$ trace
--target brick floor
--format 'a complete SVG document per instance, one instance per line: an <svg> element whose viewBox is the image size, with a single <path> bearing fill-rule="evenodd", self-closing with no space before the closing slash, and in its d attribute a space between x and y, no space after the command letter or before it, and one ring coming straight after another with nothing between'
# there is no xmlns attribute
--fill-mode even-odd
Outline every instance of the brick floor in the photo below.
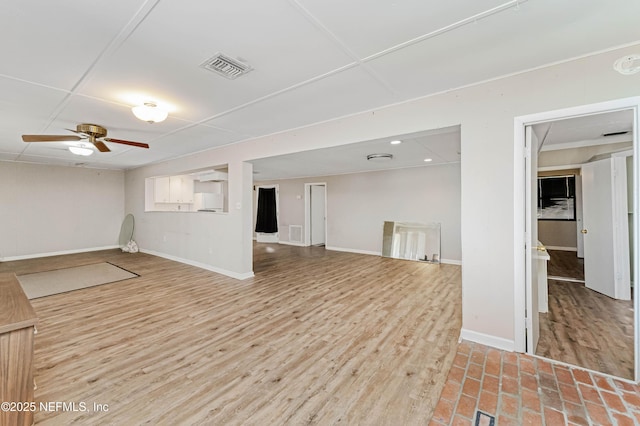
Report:
<svg viewBox="0 0 640 426"><path fill-rule="evenodd" d="M528 355L502 351L475 343L464 341L459 344L454 362L429 425L475 425L478 412L489 414L496 419L495 426L518 425L640 425L640 386L577 368L568 367ZM486 424L486 418L482 415L479 424Z"/></svg>

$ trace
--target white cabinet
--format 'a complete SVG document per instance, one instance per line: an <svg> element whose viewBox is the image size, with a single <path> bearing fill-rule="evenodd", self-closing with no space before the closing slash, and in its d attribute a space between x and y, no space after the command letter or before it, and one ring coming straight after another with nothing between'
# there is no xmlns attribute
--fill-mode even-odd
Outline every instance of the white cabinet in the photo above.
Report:
<svg viewBox="0 0 640 426"><path fill-rule="evenodd" d="M170 202L170 177L159 177L154 179L154 201L160 203L166 203Z"/></svg>
<svg viewBox="0 0 640 426"><path fill-rule="evenodd" d="M194 200L194 185L193 181L190 177L186 176L170 176L170 203L186 203L191 204Z"/></svg>
<svg viewBox="0 0 640 426"><path fill-rule="evenodd" d="M213 169L201 172L185 172L168 176L158 176L145 178L145 211L172 212L193 212L202 211L228 213L228 176L225 166L224 170L217 170Z"/></svg>
<svg viewBox="0 0 640 426"><path fill-rule="evenodd" d="M194 180L187 176L179 176L159 177L155 178L154 187L154 201L158 203L192 204L194 201Z"/></svg>
<svg viewBox="0 0 640 426"><path fill-rule="evenodd" d="M546 250L536 252L537 254L532 261L537 261L538 275L538 311L541 313L548 313L548 281L547 264L550 259L550 256ZM542 243L538 241L538 247L543 247Z"/></svg>

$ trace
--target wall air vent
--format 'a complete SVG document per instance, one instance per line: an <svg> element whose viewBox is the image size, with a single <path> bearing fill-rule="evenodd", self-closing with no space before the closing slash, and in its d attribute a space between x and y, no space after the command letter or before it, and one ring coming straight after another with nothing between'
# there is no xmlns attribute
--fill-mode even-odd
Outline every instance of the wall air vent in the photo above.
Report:
<svg viewBox="0 0 640 426"><path fill-rule="evenodd" d="M630 132L628 131L620 131L616 132L604 133L602 136L606 137L622 135L627 134Z"/></svg>
<svg viewBox="0 0 640 426"><path fill-rule="evenodd" d="M240 61L229 57L218 52L214 57L210 58L200 65L200 67L218 74L232 80L252 70L251 66Z"/></svg>
<svg viewBox="0 0 640 426"><path fill-rule="evenodd" d="M302 226L300 225L289 225L289 242L294 243L303 243Z"/></svg>

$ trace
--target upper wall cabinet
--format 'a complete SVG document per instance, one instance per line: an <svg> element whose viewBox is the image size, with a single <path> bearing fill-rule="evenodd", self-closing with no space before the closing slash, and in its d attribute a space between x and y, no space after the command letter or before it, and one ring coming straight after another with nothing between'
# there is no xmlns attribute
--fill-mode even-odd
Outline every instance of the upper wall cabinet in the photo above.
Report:
<svg viewBox="0 0 640 426"><path fill-rule="evenodd" d="M194 201L194 183L193 179L185 175L174 176L158 177L154 179L154 201L157 203L171 203L192 204Z"/></svg>
<svg viewBox="0 0 640 426"><path fill-rule="evenodd" d="M228 213L228 169L225 165L209 169L183 173L178 175L150 177L145 179L145 211L204 212Z"/></svg>
<svg viewBox="0 0 640 426"><path fill-rule="evenodd" d="M170 177L168 176L166 177L158 177L153 180L154 186L154 201L158 203L166 203L170 202Z"/></svg>
<svg viewBox="0 0 640 426"><path fill-rule="evenodd" d="M170 202L175 203L185 203L190 204L194 202L194 183L193 179L187 176L170 176Z"/></svg>

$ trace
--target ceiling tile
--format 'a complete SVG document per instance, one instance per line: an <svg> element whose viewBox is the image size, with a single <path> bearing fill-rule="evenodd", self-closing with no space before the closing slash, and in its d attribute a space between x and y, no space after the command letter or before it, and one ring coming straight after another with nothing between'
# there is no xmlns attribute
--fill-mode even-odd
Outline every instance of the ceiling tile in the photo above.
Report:
<svg viewBox="0 0 640 426"><path fill-rule="evenodd" d="M105 2L93 1L59 1L3 0L0 4L0 35L3 39L1 51L4 60L0 62L0 73L37 83L70 90L78 81L144 2L143 0L118 0Z"/></svg>
<svg viewBox="0 0 640 426"><path fill-rule="evenodd" d="M106 99L119 100L124 96L141 93L163 100L175 106L174 116L191 121L198 121L341 67L353 61L339 47L287 2L283 0L269 1L246 0L237 2L189 2L187 8L183 2L160 2L149 17L141 24L122 47L107 61L101 63L89 82L82 89L82 93ZM214 73L200 68L201 64L219 51L235 59L242 59L254 69L249 73L234 80L229 80Z"/></svg>
<svg viewBox="0 0 640 426"><path fill-rule="evenodd" d="M356 111L367 110L397 101L389 91L360 67L355 67L304 86L243 108L233 113L210 120L208 124L244 133L255 135L263 135L281 131L346 115Z"/></svg>
<svg viewBox="0 0 640 426"><path fill-rule="evenodd" d="M405 0L383 1L357 0L344 1L336 0L293 0L301 5L353 51L361 59L413 39L443 28L508 2L504 0L462 0L437 2L420 0Z"/></svg>
<svg viewBox="0 0 640 426"><path fill-rule="evenodd" d="M210 126L198 125L156 139L152 142L151 146L154 151L159 151L174 155L183 155L192 152L196 152L239 141L247 138L248 136Z"/></svg>
<svg viewBox="0 0 640 426"><path fill-rule="evenodd" d="M626 43L631 38L640 40L640 30L636 17L640 15L640 2L629 0L621 0L625 7L612 8L607 3L596 0L567 0L560 2L549 0L523 2L517 9L509 9L453 31L445 33L367 62L372 68L396 90L404 95L419 96L451 89L566 59L569 51L573 57L614 45ZM535 36L529 31L523 31L523 28L535 28Z"/></svg>

